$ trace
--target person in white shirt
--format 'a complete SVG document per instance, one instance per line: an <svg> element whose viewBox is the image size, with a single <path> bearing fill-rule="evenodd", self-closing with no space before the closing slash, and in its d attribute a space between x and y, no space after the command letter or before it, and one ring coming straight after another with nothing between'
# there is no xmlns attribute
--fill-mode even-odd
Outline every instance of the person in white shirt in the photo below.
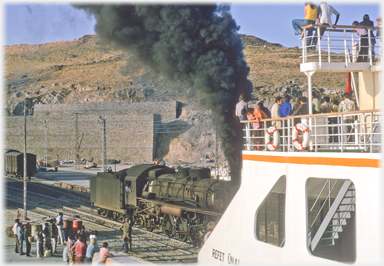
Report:
<svg viewBox="0 0 384 266"><path fill-rule="evenodd" d="M15 253L19 253L19 247L18 234L17 230L19 226L20 221L21 220L17 219L16 218L15 223L12 229L13 231L13 235L14 233L16 243L15 244Z"/></svg>
<svg viewBox="0 0 384 266"><path fill-rule="evenodd" d="M56 225L57 227L60 240L60 244L64 244L63 234L62 230L63 222L63 213L59 213L59 215L56 219Z"/></svg>
<svg viewBox="0 0 384 266"><path fill-rule="evenodd" d="M323 1L319 6L319 15L317 19L317 23L320 25L327 26L337 25L337 23L339 19L340 13L331 6L326 3L328 2ZM320 41L324 34L326 27L320 27ZM316 33L314 37L312 43L314 49L317 43L317 35ZM334 24L332 24L332 14L336 14L336 19Z"/></svg>

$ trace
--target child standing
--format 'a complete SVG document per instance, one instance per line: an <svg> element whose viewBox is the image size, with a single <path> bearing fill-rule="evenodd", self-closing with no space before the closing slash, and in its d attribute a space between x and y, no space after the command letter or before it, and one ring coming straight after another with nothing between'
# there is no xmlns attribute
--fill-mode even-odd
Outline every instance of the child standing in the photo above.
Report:
<svg viewBox="0 0 384 266"><path fill-rule="evenodd" d="M43 246L43 238L42 231L37 229L36 230L36 235L35 235L37 250L37 258L43 258L44 251Z"/></svg>

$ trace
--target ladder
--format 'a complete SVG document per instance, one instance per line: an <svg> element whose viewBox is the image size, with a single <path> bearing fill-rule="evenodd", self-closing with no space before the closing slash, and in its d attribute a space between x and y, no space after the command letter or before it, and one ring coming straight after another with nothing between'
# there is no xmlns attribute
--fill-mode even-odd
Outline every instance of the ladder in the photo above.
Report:
<svg viewBox="0 0 384 266"><path fill-rule="evenodd" d="M320 226L310 243L311 249L313 251L315 250L319 243L321 243L321 246L334 246L336 243L352 215L355 210L355 188L351 181L344 181L342 186L331 207L328 212Z"/></svg>

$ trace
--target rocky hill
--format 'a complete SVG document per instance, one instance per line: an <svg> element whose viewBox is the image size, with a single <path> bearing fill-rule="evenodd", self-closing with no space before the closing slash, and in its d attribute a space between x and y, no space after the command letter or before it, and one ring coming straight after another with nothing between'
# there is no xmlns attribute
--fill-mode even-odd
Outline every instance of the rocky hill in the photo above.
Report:
<svg viewBox="0 0 384 266"><path fill-rule="evenodd" d="M5 96L4 100L5 115L23 115L23 100L27 97L32 99L31 113L34 103L53 104L99 102L150 101L176 100L182 102L179 119L191 125L180 134L180 131L163 137L158 153L163 155L167 160L200 160L204 150L205 132L207 132L207 140L208 152L210 158L214 157L214 129L210 121L210 115L208 110L201 110L199 103L199 95L194 95L193 103L189 100L194 92L184 90L182 83L174 82L170 83L163 77L151 72L137 60L134 55L113 45L102 43L97 35L87 35L77 40L71 41L65 41L35 45L14 45L5 47L4 82ZM255 104L258 100L263 100L268 108L272 105L276 96L289 94L293 97L292 102L307 89L307 77L299 71L301 50L297 47L286 48L278 44L272 44L253 36L241 35L245 46L244 51L245 58L250 68L249 80L253 83L254 89L253 95ZM314 89L320 96L329 95L333 98L340 98L346 84L346 75L339 73L332 73L319 76L315 73L312 78Z"/></svg>

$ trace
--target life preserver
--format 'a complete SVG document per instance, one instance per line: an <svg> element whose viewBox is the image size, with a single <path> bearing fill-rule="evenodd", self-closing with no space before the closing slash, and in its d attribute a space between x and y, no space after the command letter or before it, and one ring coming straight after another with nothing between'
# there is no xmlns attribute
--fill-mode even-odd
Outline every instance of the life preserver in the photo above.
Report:
<svg viewBox="0 0 384 266"><path fill-rule="evenodd" d="M272 151L276 149L279 145L280 136L279 131L276 129L277 128L272 126L268 128L265 135L265 140L267 148ZM273 143L271 144L270 142L271 134L273 134Z"/></svg>
<svg viewBox="0 0 384 266"><path fill-rule="evenodd" d="M303 150L307 147L309 146L309 137L310 137L308 128L303 124L302 123L299 123L295 126L294 126L292 135L293 141L294 146L299 150ZM300 144L297 138L298 136L298 132L301 131L302 131L303 136L302 143Z"/></svg>

